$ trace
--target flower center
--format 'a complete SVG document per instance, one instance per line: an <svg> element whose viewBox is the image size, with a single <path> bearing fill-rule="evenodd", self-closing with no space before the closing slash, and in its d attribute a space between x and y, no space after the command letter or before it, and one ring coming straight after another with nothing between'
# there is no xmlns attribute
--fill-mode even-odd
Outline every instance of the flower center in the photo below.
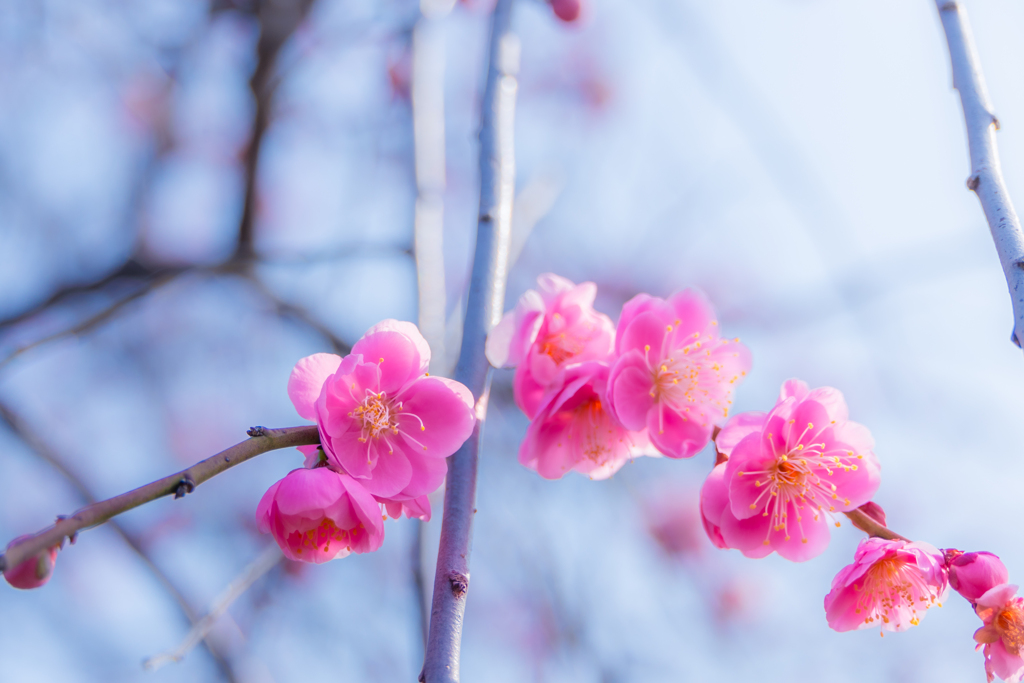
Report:
<svg viewBox="0 0 1024 683"><path fill-rule="evenodd" d="M361 523L356 529L348 530L339 529L330 518L324 518L316 528L309 529L304 532L294 531L289 536L289 542L297 554L301 555L304 549L315 550L320 550L326 553L330 551L332 541L338 542L345 545L347 549L351 550L351 545L358 530L364 528Z"/></svg>
<svg viewBox="0 0 1024 683"><path fill-rule="evenodd" d="M1003 642L1005 648L1011 655L1019 656L1024 645L1024 611L1021 599L1017 598L1006 605L993 622Z"/></svg>
<svg viewBox="0 0 1024 683"><path fill-rule="evenodd" d="M573 422L576 433L583 455L596 463L603 464L612 450L609 441L614 432L608 415L599 399L595 397L576 407Z"/></svg>
<svg viewBox="0 0 1024 683"><path fill-rule="evenodd" d="M790 511L794 512L802 542L808 542L802 523L805 510L818 522L820 511L835 512L833 501L840 499L836 485L827 480L837 468L845 471L858 470L856 461L864 457L848 450L837 448L829 449L824 441L814 442L824 429L815 430L813 423L808 423L791 450L780 454L776 451L763 469L738 472L739 476L755 476L755 487L764 488L749 508L753 510L763 507L762 515L771 517L771 523L764 542L767 546L772 531L785 531L785 540L790 540ZM794 427L795 420L786 423L791 432ZM772 434L768 434L774 450L776 446ZM851 500L844 498L842 504L849 506Z"/></svg>
<svg viewBox="0 0 1024 683"><path fill-rule="evenodd" d="M856 614L864 614L864 623L871 623L877 619L884 625L894 620L899 628L907 609L910 614L909 624L915 625L919 624L918 606L926 610L937 603L938 588L929 584L920 571L906 560L896 556L884 558L876 562L865 572L860 583L853 586L858 595L855 610Z"/></svg>
<svg viewBox="0 0 1024 683"><path fill-rule="evenodd" d="M407 441L422 447L424 451L428 450L427 446L410 435L407 424L404 429L400 418L410 418L417 423L421 432L426 430L423 420L417 414L406 411L402 401L395 401L388 398L386 392L373 392L367 388L365 398L348 416L358 420L361 428L359 441L365 443L371 440L383 439L389 454L393 453L393 446L389 438L400 435ZM368 449L368 462L372 462L372 457Z"/></svg>
<svg viewBox="0 0 1024 683"><path fill-rule="evenodd" d="M560 365L572 358L580 354L584 349L584 345L581 340L574 336L568 335L565 332L554 335L548 336L540 346L541 353L549 356L556 365Z"/></svg>

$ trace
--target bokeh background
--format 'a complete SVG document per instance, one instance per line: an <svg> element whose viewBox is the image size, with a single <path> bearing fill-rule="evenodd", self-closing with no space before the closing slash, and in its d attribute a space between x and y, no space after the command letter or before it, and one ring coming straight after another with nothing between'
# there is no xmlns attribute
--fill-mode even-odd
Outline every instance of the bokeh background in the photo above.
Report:
<svg viewBox="0 0 1024 683"><path fill-rule="evenodd" d="M892 527L915 540L1001 554L1015 580L1023 580L1024 357L1011 343L1010 300L982 212L964 183L969 171L962 119L934 2L873 0L588 0L581 21L563 24L541 0L519 0L513 20L523 47L516 119L517 239L527 238L511 273L508 306L545 271L599 284L598 307L616 319L621 303L642 290L662 297L691 284L710 294L724 331L752 348L755 368L735 395L736 410L766 409L789 376L843 390L853 419L871 427L884 472L879 501ZM299 424L284 389L291 366L304 354L344 349L382 317L418 320L413 222L416 193L410 101L411 41L420 6L412 0L151 0L7 0L0 13L0 542L38 529L92 497L108 497L186 466L243 439L247 426ZM511 401L511 372L496 373L482 459L462 666L465 681L984 681L971 635L980 622L957 595L905 634L833 633L825 623L821 599L863 535L844 522L824 555L802 565L714 550L700 528L695 496L714 459L709 449L688 461L642 458L603 483L575 475L547 482L515 462L526 421ZM28 593L0 585L0 666L5 681L413 681L422 664L421 575L431 578L435 522L389 521L383 550L315 567L278 563L252 586L182 662L146 672L141 660L174 649L209 604L269 545L255 530L254 507L268 486L302 461L297 451L276 451L231 470L180 501L160 500L86 534L61 554L51 583ZM433 20L443 44L445 125L444 247L449 349L455 348L478 207L477 132L487 36L488 1L460 2ZM998 137L1011 196L1024 202L1023 4L1009 0L965 0L1002 130Z"/></svg>

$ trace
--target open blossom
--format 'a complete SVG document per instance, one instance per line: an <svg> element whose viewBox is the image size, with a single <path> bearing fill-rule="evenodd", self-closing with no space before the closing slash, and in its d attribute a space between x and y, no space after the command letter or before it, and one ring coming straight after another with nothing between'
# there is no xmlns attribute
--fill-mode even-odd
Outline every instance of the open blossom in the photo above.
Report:
<svg viewBox="0 0 1024 683"><path fill-rule="evenodd" d="M21 589L30 589L39 587L47 583L52 576L58 551L56 546L38 553L35 557L30 558L3 572L4 579L13 587ZM15 539L8 544L7 549L30 536L24 535Z"/></svg>
<svg viewBox="0 0 1024 683"><path fill-rule="evenodd" d="M352 554L376 551L383 542L384 530L380 507L371 495L354 479L325 467L313 469L296 469L275 484L265 493L258 506L256 516L258 528L263 533L271 533L285 556L292 560L320 563Z"/></svg>
<svg viewBox="0 0 1024 683"><path fill-rule="evenodd" d="M1008 581L1008 571L1001 561L996 555L986 552L978 552L962 553L957 550L949 549L945 551L950 584L955 590L972 603L976 603L981 596L992 588Z"/></svg>
<svg viewBox="0 0 1024 683"><path fill-rule="evenodd" d="M690 288L665 299L639 294L624 305L616 334L616 360L609 379L609 395L613 411L622 424L633 431L647 428L652 444L664 455L675 458L691 457L706 446L716 425L721 424L727 418L733 387L749 372L751 361L749 351L736 340L720 339L712 308L702 293Z"/></svg>
<svg viewBox="0 0 1024 683"><path fill-rule="evenodd" d="M475 423L472 395L465 386L449 379L429 376L426 372L430 358L429 347L414 324L388 319L371 328L354 346L347 357L321 353L299 360L288 382L289 395L300 416L317 421L323 449L331 466L357 479L372 495L409 501L438 489L447 471L445 458L455 452L470 435ZM308 465L316 450L305 449Z"/></svg>
<svg viewBox="0 0 1024 683"><path fill-rule="evenodd" d="M561 373L568 364L607 359L613 354L614 326L609 318L593 309L597 286L591 282L576 285L562 277L545 273L538 278L538 290L528 290L487 336L486 356L494 367L515 367L514 397L517 404L531 420L535 417L546 394L561 382Z"/></svg>
<svg viewBox="0 0 1024 683"><path fill-rule="evenodd" d="M520 448L518 461L548 479L558 479L571 469L588 475L593 479L603 479L613 475L628 459L649 452L649 443L645 432L631 432L618 423L606 407L606 386L609 369L606 363L591 361L570 366L566 369L563 387L549 393L529 427Z"/></svg>
<svg viewBox="0 0 1024 683"><path fill-rule="evenodd" d="M702 489L701 510L707 532L716 546L740 549L747 557L763 557L774 551L792 561L805 561L819 554L828 546L830 513L849 511L869 501L880 484L880 467L872 450L874 441L866 428L847 419L848 411L840 391L826 387L811 391L804 382L792 380L785 382L776 405L770 413L746 413L732 418L718 435L718 447L729 460L716 466Z"/></svg>
<svg viewBox="0 0 1024 683"><path fill-rule="evenodd" d="M934 605L941 605L949 590L942 555L937 549L927 543L869 538L861 541L857 549L853 564L844 567L833 580L831 591L825 598L824 605L829 626L837 631L847 631L877 626L882 630L898 632L918 624L923 613Z"/></svg>
<svg viewBox="0 0 1024 683"><path fill-rule="evenodd" d="M1000 584L985 592L978 600L975 608L984 625L975 632L974 637L979 649L983 649L987 679L991 682L995 675L1009 683L1020 683L1024 677L1024 603L1024 599L1016 596L1017 586L1010 584Z"/></svg>

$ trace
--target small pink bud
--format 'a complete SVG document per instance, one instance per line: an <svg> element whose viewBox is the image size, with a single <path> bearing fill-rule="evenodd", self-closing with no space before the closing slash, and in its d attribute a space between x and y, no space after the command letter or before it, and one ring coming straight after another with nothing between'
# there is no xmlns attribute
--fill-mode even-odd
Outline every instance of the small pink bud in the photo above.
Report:
<svg viewBox="0 0 1024 683"><path fill-rule="evenodd" d="M54 547L48 550L44 550L34 557L24 561L15 567L4 571L4 577L11 586L21 589L31 589L40 587L49 581L54 569L58 548ZM20 541L30 537L30 535L24 535L9 543L7 548L11 547Z"/></svg>
<svg viewBox="0 0 1024 683"><path fill-rule="evenodd" d="M582 0L551 0L551 5L554 12L557 17L564 22L569 23L576 21L580 16L582 8Z"/></svg>
<svg viewBox="0 0 1024 683"><path fill-rule="evenodd" d="M952 587L972 603L976 603L980 597L990 589L1008 581L1008 570L996 555L988 552L970 552L954 557L948 561L949 581ZM949 557L951 553L947 550L945 555Z"/></svg>
<svg viewBox="0 0 1024 683"><path fill-rule="evenodd" d="M880 505L872 501L870 501L857 508L870 518L882 526L886 526L886 516L884 511Z"/></svg>

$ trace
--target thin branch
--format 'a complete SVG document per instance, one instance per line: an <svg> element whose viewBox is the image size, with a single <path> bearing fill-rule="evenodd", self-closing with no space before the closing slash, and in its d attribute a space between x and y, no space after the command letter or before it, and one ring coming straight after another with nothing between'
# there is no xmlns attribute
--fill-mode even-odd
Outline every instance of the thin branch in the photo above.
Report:
<svg viewBox="0 0 1024 683"><path fill-rule="evenodd" d="M180 661L193 648L200 642L206 639L216 622L239 597L247 591L255 582L283 560L283 555L276 544L271 544L233 580L215 600L207 614L201 619L197 621L181 643L175 650L151 657L144 661L143 666L150 670L156 670L167 664Z"/></svg>
<svg viewBox="0 0 1024 683"><path fill-rule="evenodd" d="M97 499L89 487L76 474L69 470L63 460L47 445L38 436L21 417L4 404L0 403L0 420L3 420L14 435L22 441L30 450L56 470L76 491L86 504L91 505L96 503ZM137 556L175 602L190 624L195 624L197 616L191 606L171 579L155 562L139 541L115 520L109 520L109 526ZM231 683L237 680L233 670L227 659L210 639L205 639L204 645L227 681Z"/></svg>
<svg viewBox="0 0 1024 683"><path fill-rule="evenodd" d="M967 181L967 187L975 192L985 213L1007 282L1015 318L1010 340L1020 348L1024 339L1024 237L1018 216L1014 209L1002 176L995 136L999 123L991 106L965 8L954 0L935 0L946 36L951 59L954 88L959 92L964 115L971 161L971 174Z"/></svg>
<svg viewBox="0 0 1024 683"><path fill-rule="evenodd" d="M481 198L477 237L460 355L454 378L467 386L476 398L477 424L469 440L449 460L441 534L434 584L431 617L424 667L419 680L430 683L459 681L459 659L463 621L469 582L469 559L475 501L477 463L492 371L484 353L486 335L502 316L507 276L515 177L513 131L519 51L518 39L511 30L512 0L498 0L492 16L487 82L482 103L482 123L480 135Z"/></svg>
<svg viewBox="0 0 1024 683"><path fill-rule="evenodd" d="M59 517L55 524L42 531L11 546L0 558L0 571L7 567L14 567L45 549L63 545L66 538L74 542L79 531L97 526L117 515L146 503L171 494L178 498L193 491L195 487L228 469L268 451L302 445L319 444L319 434L316 425L275 429L254 427L249 430L250 438L186 469L112 498L84 507L68 517Z"/></svg>
<svg viewBox="0 0 1024 683"><path fill-rule="evenodd" d="M278 56L281 49L307 15L313 0L294 0L287 2L260 0L257 13L260 26L260 36L257 48L257 64L250 81L250 88L255 99L255 109L249 143L244 157L245 193L236 249L234 258L251 259L254 255L254 227L257 199L257 180L260 155L266 131L269 127L276 89L272 81Z"/></svg>
<svg viewBox="0 0 1024 683"><path fill-rule="evenodd" d="M849 518L855 527L866 533L871 537L877 537L889 540L895 540L910 541L907 538L889 529L866 514L859 508L843 513Z"/></svg>

